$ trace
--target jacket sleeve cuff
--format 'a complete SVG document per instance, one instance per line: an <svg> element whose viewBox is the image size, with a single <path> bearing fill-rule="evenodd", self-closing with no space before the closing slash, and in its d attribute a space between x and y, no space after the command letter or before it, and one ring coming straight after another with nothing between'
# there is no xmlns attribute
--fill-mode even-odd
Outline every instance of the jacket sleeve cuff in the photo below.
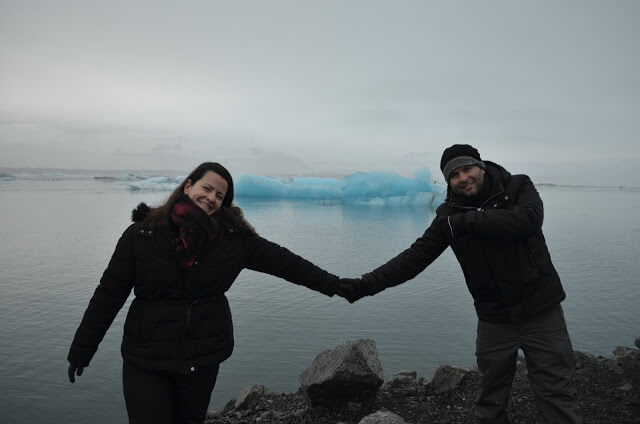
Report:
<svg viewBox="0 0 640 424"><path fill-rule="evenodd" d="M79 366L87 367L89 364L97 349L93 349L80 346L76 344L72 344L67 357L68 361L73 364Z"/></svg>
<svg viewBox="0 0 640 424"><path fill-rule="evenodd" d="M318 286L310 286L308 287L323 294L327 296L331 297L337 294L339 289L339 278L333 274L327 273L329 274L324 285Z"/></svg>

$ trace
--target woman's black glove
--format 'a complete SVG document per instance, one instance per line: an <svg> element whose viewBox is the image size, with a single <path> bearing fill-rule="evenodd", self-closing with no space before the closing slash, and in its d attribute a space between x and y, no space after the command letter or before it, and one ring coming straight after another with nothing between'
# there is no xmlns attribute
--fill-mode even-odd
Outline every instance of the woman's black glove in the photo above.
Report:
<svg viewBox="0 0 640 424"><path fill-rule="evenodd" d="M359 278L354 279L352 278L340 278L338 288L337 294L342 297L346 299L351 303L353 303L367 295L363 288L363 281Z"/></svg>
<svg viewBox="0 0 640 424"><path fill-rule="evenodd" d="M70 382L73 383L75 382L75 378L76 374L78 376L82 375L84 367L85 366L79 366L72 363L70 363L68 370L68 374Z"/></svg>

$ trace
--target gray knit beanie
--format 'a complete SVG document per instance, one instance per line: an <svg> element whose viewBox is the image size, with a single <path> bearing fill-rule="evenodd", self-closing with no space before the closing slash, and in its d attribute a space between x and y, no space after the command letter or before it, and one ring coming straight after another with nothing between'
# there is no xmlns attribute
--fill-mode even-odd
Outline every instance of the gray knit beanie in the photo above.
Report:
<svg viewBox="0 0 640 424"><path fill-rule="evenodd" d="M475 165L486 170L486 164L483 162L477 149L467 144L455 144L444 150L440 163L440 167L447 183L448 182L452 172L459 168L464 166Z"/></svg>

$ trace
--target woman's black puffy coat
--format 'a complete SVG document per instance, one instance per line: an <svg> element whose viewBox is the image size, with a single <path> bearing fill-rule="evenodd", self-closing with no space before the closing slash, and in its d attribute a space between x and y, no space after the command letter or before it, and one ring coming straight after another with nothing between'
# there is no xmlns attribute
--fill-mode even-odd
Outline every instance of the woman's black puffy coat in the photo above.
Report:
<svg viewBox="0 0 640 424"><path fill-rule="evenodd" d="M246 268L274 275L332 296L336 292L338 278L282 247L258 236L240 233L231 227L223 226L217 238L204 247L194 266L184 269L178 265L177 256L168 235L161 233L155 233L145 221L133 223L123 234L93 296L76 333L68 355L68 361L79 366L87 366L111 323L133 289L135 294L125 322L122 353L125 359L142 368L180 373L195 372L198 367L218 364L229 357L233 349L233 333L230 309L225 294L242 269Z"/></svg>
<svg viewBox="0 0 640 424"><path fill-rule="evenodd" d="M423 235L407 249L385 264L362 277L366 289L371 294L414 278L450 245L460 264L468 287L474 299L475 308L479 319L492 322L506 322L523 320L560 303L566 297L560 279L552 263L542 231L543 205L539 195L530 179L525 175L512 175L499 165L487 161L486 179L491 185L487 199L479 206L473 207L456 204L449 193L448 200L438 208L434 219Z"/></svg>

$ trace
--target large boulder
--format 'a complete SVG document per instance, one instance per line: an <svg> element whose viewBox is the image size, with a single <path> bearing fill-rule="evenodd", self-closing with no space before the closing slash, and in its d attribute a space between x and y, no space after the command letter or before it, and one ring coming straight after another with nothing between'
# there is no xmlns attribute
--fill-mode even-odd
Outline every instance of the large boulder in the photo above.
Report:
<svg viewBox="0 0 640 424"><path fill-rule="evenodd" d="M380 410L374 413L364 417L358 424L408 424L400 416L389 411Z"/></svg>
<svg viewBox="0 0 640 424"><path fill-rule="evenodd" d="M366 401L373 398L384 379L382 368L377 353L375 342L369 339L360 339L362 340L349 341L333 349L321 352L310 366L299 377L301 388L312 405L345 404L350 401Z"/></svg>
<svg viewBox="0 0 640 424"><path fill-rule="evenodd" d="M458 386L462 380L470 371L469 369L461 368L448 365L442 365L437 368L433 376L426 385L427 392L435 394L439 394L444 393Z"/></svg>

